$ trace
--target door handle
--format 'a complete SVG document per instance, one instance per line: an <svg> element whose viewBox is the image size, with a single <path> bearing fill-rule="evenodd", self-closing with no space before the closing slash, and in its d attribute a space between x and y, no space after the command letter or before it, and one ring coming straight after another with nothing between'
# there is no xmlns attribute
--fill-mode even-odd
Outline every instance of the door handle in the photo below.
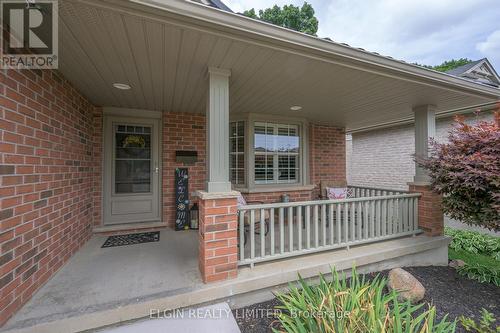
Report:
<svg viewBox="0 0 500 333"><path fill-rule="evenodd" d="M159 169L158 164L156 161L155 164L154 172L157 174L159 173Z"/></svg>

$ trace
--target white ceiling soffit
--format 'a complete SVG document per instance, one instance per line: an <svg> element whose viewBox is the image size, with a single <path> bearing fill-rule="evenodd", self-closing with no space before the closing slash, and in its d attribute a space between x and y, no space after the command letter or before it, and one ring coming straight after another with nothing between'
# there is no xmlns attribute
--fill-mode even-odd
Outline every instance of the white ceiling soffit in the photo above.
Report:
<svg viewBox="0 0 500 333"><path fill-rule="evenodd" d="M231 69L230 101L231 111L239 113L252 112L288 116L292 105L303 106L294 116L302 116L314 121L355 128L411 117L411 107L420 104L435 104L440 111L490 102L499 98L500 90L483 86L443 74L430 71L319 39L244 18L199 4L176 0L162 1L163 9L126 1L60 0L60 71L96 105L181 112L205 112L206 70L210 66ZM112 88L113 83L128 83L133 89L123 91Z"/></svg>

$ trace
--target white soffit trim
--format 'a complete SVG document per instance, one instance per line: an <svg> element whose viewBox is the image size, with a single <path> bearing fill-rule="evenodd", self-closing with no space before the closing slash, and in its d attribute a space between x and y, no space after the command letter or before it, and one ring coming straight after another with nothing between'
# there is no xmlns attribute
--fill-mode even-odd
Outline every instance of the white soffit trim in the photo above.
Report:
<svg viewBox="0 0 500 333"><path fill-rule="evenodd" d="M88 0L75 0L95 6L107 7L111 6L116 10L121 10L130 14L144 16L154 19L164 20L175 20L170 13L186 17L182 22L173 22L193 29L208 32L283 51L360 70L411 82L453 90L473 95L477 94L490 97L500 97L500 89L486 86L444 73L439 72L356 48L305 34L233 13L206 6L198 3L181 0ZM273 45L269 45L269 40L274 40ZM207 23L215 24L215 27L205 24ZM235 30L239 30L240 34L235 34Z"/></svg>

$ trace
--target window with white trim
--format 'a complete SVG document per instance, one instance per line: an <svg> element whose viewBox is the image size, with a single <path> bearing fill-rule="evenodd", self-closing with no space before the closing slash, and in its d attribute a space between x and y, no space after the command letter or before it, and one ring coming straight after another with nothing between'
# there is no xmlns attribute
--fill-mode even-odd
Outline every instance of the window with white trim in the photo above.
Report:
<svg viewBox="0 0 500 333"><path fill-rule="evenodd" d="M299 128L297 125L262 122L254 122L254 170L255 184L290 184L299 182L299 155L300 151Z"/></svg>
<svg viewBox="0 0 500 333"><path fill-rule="evenodd" d="M243 121L238 121L234 122L230 122L230 139L229 137L230 145L230 175L231 183L237 185L241 185L245 184L245 156L244 135L245 127Z"/></svg>

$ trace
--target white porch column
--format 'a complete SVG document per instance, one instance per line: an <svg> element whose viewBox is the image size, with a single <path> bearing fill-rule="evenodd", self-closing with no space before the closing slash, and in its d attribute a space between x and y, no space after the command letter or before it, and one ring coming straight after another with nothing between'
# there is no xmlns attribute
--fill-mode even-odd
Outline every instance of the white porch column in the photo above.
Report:
<svg viewBox="0 0 500 333"><path fill-rule="evenodd" d="M435 106L431 105L421 105L413 108L415 120L415 153L416 157L425 158L429 156L429 140L434 137L436 133L435 126ZM424 169L416 163L415 166L415 171L414 182L420 184L429 184L430 182L429 177L425 169Z"/></svg>
<svg viewBox="0 0 500 333"><path fill-rule="evenodd" d="M207 113L206 122L207 120L207 147L208 169L207 192L231 192L231 186L229 172L229 78L231 73L229 70L210 67L208 70L209 81L208 90Z"/></svg>

